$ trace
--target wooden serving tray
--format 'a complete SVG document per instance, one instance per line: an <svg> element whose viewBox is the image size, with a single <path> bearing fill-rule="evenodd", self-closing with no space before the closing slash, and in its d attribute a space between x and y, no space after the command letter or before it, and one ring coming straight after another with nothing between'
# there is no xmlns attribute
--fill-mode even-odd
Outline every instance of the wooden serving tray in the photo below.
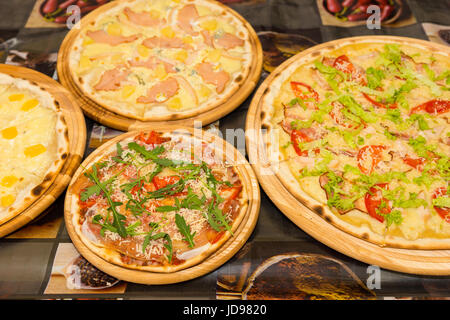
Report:
<svg viewBox="0 0 450 320"><path fill-rule="evenodd" d="M11 76L28 80L37 84L48 92L58 101L64 116L65 121L67 125L69 138L69 154L63 166L50 187L30 206L18 215L0 226L0 237L10 234L35 219L51 205L62 193L70 182L72 175L78 167L84 154L86 141L86 128L85 119L83 114L72 94L56 81L49 77L37 71L22 67L0 64L0 72L7 74Z"/></svg>
<svg viewBox="0 0 450 320"><path fill-rule="evenodd" d="M287 60L271 73L258 89L251 103L246 120L246 143L250 161L262 187L277 207L293 222L304 231L319 241L333 249L365 263L377 265L383 268L406 273L429 275L450 275L450 250L423 250L388 248L379 246L346 233L329 223L294 197L271 170L271 165L265 154L261 123L263 115L261 111L261 100L266 90L271 88L272 79L280 74L294 62L311 55L316 55L321 50L334 47L346 42L359 42L371 39L388 43L411 44L417 44L428 47L430 51L441 51L450 52L450 48L429 42L410 38L389 36L363 36L341 39L324 43L308 49Z"/></svg>
<svg viewBox="0 0 450 320"><path fill-rule="evenodd" d="M69 186L66 195L64 213L66 228L73 243L81 255L100 270L118 279L130 282L152 285L167 284L182 282L196 278L206 274L218 268L234 256L249 238L256 224L259 215L260 203L260 197L259 184L251 166L240 152L225 141L212 134L202 130L189 127L169 126L154 126L146 129L161 132L177 130L185 130L197 136L203 135L208 140L212 137L227 146L226 153L227 159L233 159L239 163L236 167L242 177L243 182L247 189L247 196L249 200L246 214L234 233L219 249L197 265L172 273L164 273L143 271L123 267L107 261L96 254L85 245L75 231L72 221L71 204L71 185L84 170L92 160L99 156L107 149L123 139L136 135L140 131L132 131L121 135L105 143L88 156L83 163L75 173Z"/></svg>
<svg viewBox="0 0 450 320"><path fill-rule="evenodd" d="M221 118L236 109L250 94L257 84L261 74L263 58L262 47L258 37L252 27L245 19L232 9L214 0L209 0L235 16L243 23L249 32L252 49L252 54L253 58L247 78L243 80L239 89L226 99L226 101L203 113L193 117L180 118L175 120L153 121L142 121L120 115L111 111L84 95L80 89L73 80L69 70L69 61L70 49L75 39L82 29L74 27L66 36L62 43L58 54L57 65L58 76L62 84L72 92L85 114L94 120L104 125L123 131L130 131L142 129L151 124L155 125L162 124L166 125L193 126L195 121L200 121L203 127ZM113 1L93 11L81 19L80 25L87 25L91 22L96 20L99 15L117 5L120 1Z"/></svg>

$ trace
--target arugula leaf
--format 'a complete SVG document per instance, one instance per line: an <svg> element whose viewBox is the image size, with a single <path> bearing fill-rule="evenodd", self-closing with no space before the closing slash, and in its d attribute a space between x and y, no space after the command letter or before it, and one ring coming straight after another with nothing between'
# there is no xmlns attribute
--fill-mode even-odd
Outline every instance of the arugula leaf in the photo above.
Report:
<svg viewBox="0 0 450 320"><path fill-rule="evenodd" d="M126 217L118 212L115 208L123 204L120 202L116 202L111 199L111 193L106 186L108 181L116 177L113 177L107 181L102 183L98 177L97 167L95 163L92 167L92 172L89 173L85 173L88 178L98 186L98 187L104 194L107 199L109 206L108 210L112 212L113 216L113 221L112 226L116 228L116 232L123 238L127 237L127 232L124 224L124 220L126 220ZM119 172L116 176L120 174Z"/></svg>
<svg viewBox="0 0 450 320"><path fill-rule="evenodd" d="M128 144L128 148L135 151L139 153L147 160L151 159L152 160L157 159L157 156L164 152L166 150L165 149L162 145L158 146L151 150L148 150L144 147L135 142L131 142L129 143Z"/></svg>
<svg viewBox="0 0 450 320"><path fill-rule="evenodd" d="M175 222L181 234L184 236L183 240L187 241L189 243L189 247L193 248L195 246L194 241L194 237L196 233L197 232L191 233L191 231L190 226L188 226L184 218L184 217L177 213L176 212L175 218Z"/></svg>
<svg viewBox="0 0 450 320"><path fill-rule="evenodd" d="M169 263L171 263L173 254L173 249L172 242L171 238L169 234L162 232L158 232L160 233L153 234L154 231L160 227L157 223L150 223L151 230L150 228L150 230L145 237L143 241L142 248L142 252L145 253L145 251L151 240L154 240L163 239L167 242L163 246L169 251L169 255L167 256Z"/></svg>

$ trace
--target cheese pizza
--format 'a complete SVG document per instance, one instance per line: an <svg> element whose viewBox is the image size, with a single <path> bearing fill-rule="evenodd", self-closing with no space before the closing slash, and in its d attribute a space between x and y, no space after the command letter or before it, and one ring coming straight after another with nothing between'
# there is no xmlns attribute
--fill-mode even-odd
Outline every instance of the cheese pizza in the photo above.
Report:
<svg viewBox="0 0 450 320"><path fill-rule="evenodd" d="M83 174L76 175L69 189L66 208L70 208L69 219L82 243L97 255L109 262L125 268L154 272L174 272L198 264L214 252L233 235L245 215L248 205L247 191L239 172L236 168L225 161L214 145L186 132L166 132L146 131L138 133L134 132L116 143L108 146L83 169Z"/></svg>
<svg viewBox="0 0 450 320"><path fill-rule="evenodd" d="M68 155L68 145L67 128L60 107L51 94L28 80L16 78L6 74L0 73L0 149L2 153L0 160L0 224L7 222L19 214L37 200L51 184L64 163Z"/></svg>
<svg viewBox="0 0 450 320"><path fill-rule="evenodd" d="M297 59L276 75L262 99L264 116L263 126L269 130L266 139L266 151L270 155L272 164L278 164L276 175L294 196L329 222L349 233L382 246L431 249L450 248L450 203L448 182L450 175L450 129L449 122L450 100L450 67L448 50L430 49L426 42L374 40L369 37L364 40L341 40L338 45L323 45L304 54L301 59Z"/></svg>
<svg viewBox="0 0 450 320"><path fill-rule="evenodd" d="M184 0L133 0L131 1L118 1L99 9L81 21L82 28L71 45L69 56L69 72L73 81L85 96L104 108L125 117L146 121L172 120L192 117L216 107L224 102L238 90L249 74L251 61L253 57L248 24L233 11L218 3L207 0L194 1Z"/></svg>

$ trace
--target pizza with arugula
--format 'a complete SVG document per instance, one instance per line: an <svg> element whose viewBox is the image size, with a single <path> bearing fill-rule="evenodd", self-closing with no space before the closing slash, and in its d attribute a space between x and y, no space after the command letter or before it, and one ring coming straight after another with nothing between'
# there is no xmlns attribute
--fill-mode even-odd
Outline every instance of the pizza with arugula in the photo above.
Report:
<svg viewBox="0 0 450 320"><path fill-rule="evenodd" d="M248 204L245 187L242 182L239 171L224 160L221 154L214 145L186 133L146 131L138 133L127 134L125 138L101 151L75 178L69 189L71 220L76 233L85 245L103 259L126 268L155 272L174 272L194 265L204 260L232 236L245 215Z"/></svg>
<svg viewBox="0 0 450 320"><path fill-rule="evenodd" d="M450 190L448 185L450 176L450 64L448 48L429 44L427 42L396 37L391 41L368 37L357 39L338 40L337 44L324 45L303 54L274 76L269 88L262 97L263 125L268 131L266 137L266 153L270 155L272 164L277 166L276 175L294 196L330 223L351 234L382 246L429 249L450 248Z"/></svg>

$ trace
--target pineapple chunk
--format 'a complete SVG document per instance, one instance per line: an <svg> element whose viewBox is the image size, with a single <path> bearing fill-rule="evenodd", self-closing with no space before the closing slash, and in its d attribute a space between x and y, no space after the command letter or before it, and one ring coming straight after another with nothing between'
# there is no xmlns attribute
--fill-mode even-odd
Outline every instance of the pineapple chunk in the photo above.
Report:
<svg viewBox="0 0 450 320"><path fill-rule="evenodd" d="M126 85L122 88L121 92L122 98L126 99L130 97L135 91L135 86L130 85Z"/></svg>
<svg viewBox="0 0 450 320"><path fill-rule="evenodd" d="M143 57L148 57L150 53L150 49L149 49L141 44L140 43L137 47L137 51L140 56Z"/></svg>
<svg viewBox="0 0 450 320"><path fill-rule="evenodd" d="M218 62L221 57L221 50L219 49L214 49L210 51L209 50L207 57L207 59L211 61L212 62Z"/></svg>
<svg viewBox="0 0 450 320"><path fill-rule="evenodd" d="M187 59L188 55L187 51L182 49L183 50L178 51L175 55L175 59L179 61L183 62Z"/></svg>
<svg viewBox="0 0 450 320"><path fill-rule="evenodd" d="M167 27L165 27L161 29L161 34L166 37L169 38L173 38L175 37L175 33L173 29L169 26Z"/></svg>
<svg viewBox="0 0 450 320"><path fill-rule="evenodd" d="M107 26L106 31L109 34L115 36L120 36L122 33L122 29L120 25L116 23L112 23Z"/></svg>
<svg viewBox="0 0 450 320"><path fill-rule="evenodd" d="M180 109L182 107L182 103L179 97L174 97L168 101L168 107L171 109Z"/></svg>
<svg viewBox="0 0 450 320"><path fill-rule="evenodd" d="M217 21L215 20L205 20L200 23L200 27L205 30L211 31L215 31L217 29L218 25Z"/></svg>
<svg viewBox="0 0 450 320"><path fill-rule="evenodd" d="M162 80L166 77L167 73L166 73L164 65L161 63L155 68L154 72L155 76L160 80Z"/></svg>

